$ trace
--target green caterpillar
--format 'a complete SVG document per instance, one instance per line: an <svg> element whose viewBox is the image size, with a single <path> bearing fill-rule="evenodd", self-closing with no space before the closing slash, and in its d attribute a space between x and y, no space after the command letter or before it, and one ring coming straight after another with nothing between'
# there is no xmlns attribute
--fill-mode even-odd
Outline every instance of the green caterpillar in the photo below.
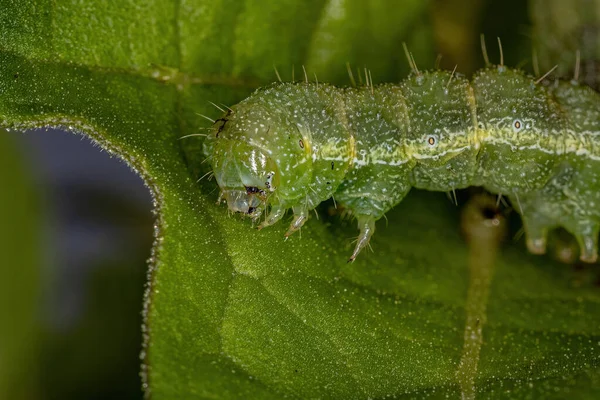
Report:
<svg viewBox="0 0 600 400"><path fill-rule="evenodd" d="M258 90L249 97L231 108L216 122L204 145L204 153L210 160L221 194L230 209L257 219L266 214L259 228L271 225L281 219L287 209L292 209L294 216L286 237L301 228L312 209L332 196L356 217L360 234L350 261L366 246L375 230L375 222L404 198L412 187L435 191L449 191L470 186L482 186L491 192L509 197L522 217L529 250L536 254L545 253L547 231L560 225L575 235L581 249L581 261L596 262L600 217L600 97L595 91L574 81L546 84L520 71L500 65L479 70L470 81L447 71L421 72L416 70L402 83L352 88L341 88L315 83L278 83Z"/></svg>

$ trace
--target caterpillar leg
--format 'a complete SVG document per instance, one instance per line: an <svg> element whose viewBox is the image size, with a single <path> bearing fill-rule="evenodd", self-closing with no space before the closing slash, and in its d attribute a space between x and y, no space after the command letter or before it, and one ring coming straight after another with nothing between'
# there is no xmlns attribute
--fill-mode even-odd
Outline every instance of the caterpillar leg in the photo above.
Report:
<svg viewBox="0 0 600 400"><path fill-rule="evenodd" d="M294 219L290 225L287 232L285 233L285 237L289 237L295 232L299 230L304 224L308 218L309 212L307 208L294 207L293 209L294 215Z"/></svg>
<svg viewBox="0 0 600 400"><path fill-rule="evenodd" d="M574 222L571 216L569 219L560 221L559 224L563 226L574 235L580 249L580 261L588 263L595 263L598 259L598 238L600 231L600 224L589 220L580 220L581 217L576 217ZM528 250L534 254L545 254L547 245L547 237L549 229L557 225L556 223L548 224L546 219L543 224L539 219L540 215L522 216L526 234L526 242Z"/></svg>
<svg viewBox="0 0 600 400"><path fill-rule="evenodd" d="M358 227L360 230L359 236L353 252L348 262L353 262L362 249L367 246L375 230L375 219L371 216L358 216Z"/></svg>
<svg viewBox="0 0 600 400"><path fill-rule="evenodd" d="M591 223L593 224L582 227L579 232L575 232L574 234L580 248L580 260L587 263L595 263L598 259L598 236L600 229L600 225Z"/></svg>
<svg viewBox="0 0 600 400"><path fill-rule="evenodd" d="M526 236L526 242L527 248L531 254L541 255L546 253L547 243L548 227L535 221L535 218L528 218L523 215L523 222L525 230Z"/></svg>
<svg viewBox="0 0 600 400"><path fill-rule="evenodd" d="M275 207L272 207L265 220L259 225L257 229L260 230L264 228L272 225L279 221L283 216L285 213L286 209L283 207L277 206L273 206Z"/></svg>

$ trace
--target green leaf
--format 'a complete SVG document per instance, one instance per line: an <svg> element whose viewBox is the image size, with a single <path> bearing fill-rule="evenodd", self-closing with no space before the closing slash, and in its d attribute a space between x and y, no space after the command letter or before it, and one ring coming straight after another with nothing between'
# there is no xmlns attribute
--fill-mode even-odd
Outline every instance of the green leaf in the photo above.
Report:
<svg viewBox="0 0 600 400"><path fill-rule="evenodd" d="M0 129L0 243L0 398L20 399L33 398L37 391L36 355L38 348L38 336L37 315L40 289L38 265L40 261L39 247L41 243L42 235L39 231L40 226L37 196L32 179L27 170L24 161L19 158L19 149L5 130Z"/></svg>
<svg viewBox="0 0 600 400"><path fill-rule="evenodd" d="M284 223L259 232L215 204L215 182L196 183L203 169L200 139L177 140L208 125L198 113L215 117L220 113L207 102L234 104L259 85L275 80L273 65L289 80L293 66L299 79L302 64L321 81L347 84L345 62L361 68L368 65L376 81L398 81L408 72L400 44L406 41L420 67L433 66L432 34L426 14L429 5L421 0L389 1L197 1L82 2L44 1L23 5L4 0L0 10L0 127L62 126L89 135L104 148L120 156L142 175L156 199L156 236L145 309L146 350L144 354L146 391L155 399L188 398L308 398L458 397L472 379L481 397L545 398L592 398L600 393L598 364L600 349L600 295L589 281L589 271L576 271L542 257L527 255L521 242L506 244L493 264L495 273L482 292L469 270L471 251L460 236L458 210L439 193L415 193L388 215L388 223L380 222L372 244L375 252L362 255L356 263L346 264L356 226L321 212L321 219L313 218L299 236L283 241ZM482 344L476 354L463 351L465 332L480 304L469 295L470 290L482 295L489 290L482 325ZM478 367L459 374L459 364L463 356Z"/></svg>

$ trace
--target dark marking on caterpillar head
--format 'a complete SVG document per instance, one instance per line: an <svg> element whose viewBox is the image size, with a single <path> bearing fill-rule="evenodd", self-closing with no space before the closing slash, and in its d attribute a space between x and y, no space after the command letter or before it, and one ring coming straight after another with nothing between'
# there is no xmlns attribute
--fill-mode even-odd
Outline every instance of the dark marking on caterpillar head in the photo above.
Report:
<svg viewBox="0 0 600 400"><path fill-rule="evenodd" d="M300 138L299 143L300 148L304 149L305 146L303 140L301 139Z"/></svg>
<svg viewBox="0 0 600 400"><path fill-rule="evenodd" d="M263 190L257 187L246 187L246 192L248 195L253 194L258 194L263 195L265 194Z"/></svg>
<svg viewBox="0 0 600 400"><path fill-rule="evenodd" d="M234 112L230 109L228 109L224 116L216 120L215 121L215 125L219 125L217 129L217 131L215 137L218 138L220 133L225 129L225 124L231 119L229 118L232 114Z"/></svg>
<svg viewBox="0 0 600 400"><path fill-rule="evenodd" d="M215 137L218 138L220 133L225 129L225 125L228 121L228 118L227 120L225 116L224 118L217 119L215 122L215 124L219 124Z"/></svg>

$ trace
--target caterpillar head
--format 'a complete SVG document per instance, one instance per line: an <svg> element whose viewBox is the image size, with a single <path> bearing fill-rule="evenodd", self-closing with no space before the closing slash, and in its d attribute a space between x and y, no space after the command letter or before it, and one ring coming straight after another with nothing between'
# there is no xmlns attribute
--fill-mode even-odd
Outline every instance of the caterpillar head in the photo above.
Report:
<svg viewBox="0 0 600 400"><path fill-rule="evenodd" d="M287 119L285 113L277 112L277 107L266 102L264 94L260 91L235 106L214 124L212 133L205 143L204 150L206 156L210 158L214 175L221 190L221 198L226 200L230 211L242 213L253 218L259 217L268 206L283 205L291 198L297 197L294 193L311 174L302 166L309 157L298 127Z"/></svg>

